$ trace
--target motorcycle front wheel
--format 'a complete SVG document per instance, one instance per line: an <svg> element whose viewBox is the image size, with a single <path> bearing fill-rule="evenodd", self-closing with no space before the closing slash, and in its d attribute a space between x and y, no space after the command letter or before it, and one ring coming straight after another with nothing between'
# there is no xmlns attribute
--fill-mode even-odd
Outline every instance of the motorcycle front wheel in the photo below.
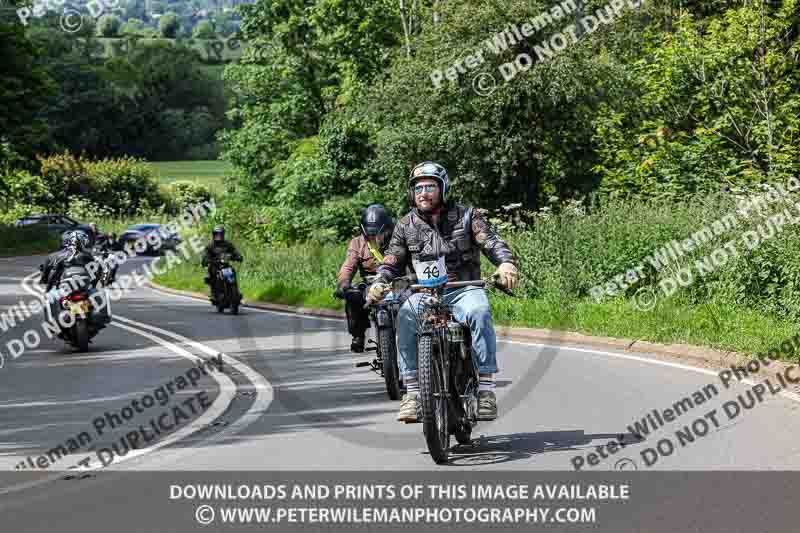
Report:
<svg viewBox="0 0 800 533"><path fill-rule="evenodd" d="M382 327L377 329L378 345L382 361L382 368L388 395L391 400L400 400L399 371L397 361L397 356L394 331L389 327Z"/></svg>
<svg viewBox="0 0 800 533"><path fill-rule="evenodd" d="M429 451L434 461L438 464L447 463L449 456L448 401L444 393L444 378L440 358L435 356L445 357L447 354L438 354L439 348L432 335L419 335L418 346L419 382L423 421L423 430Z"/></svg>
<svg viewBox="0 0 800 533"><path fill-rule="evenodd" d="M240 299L240 295L238 287L238 284L235 283L230 286L230 296L229 300L231 311L233 315L238 315L239 309Z"/></svg>

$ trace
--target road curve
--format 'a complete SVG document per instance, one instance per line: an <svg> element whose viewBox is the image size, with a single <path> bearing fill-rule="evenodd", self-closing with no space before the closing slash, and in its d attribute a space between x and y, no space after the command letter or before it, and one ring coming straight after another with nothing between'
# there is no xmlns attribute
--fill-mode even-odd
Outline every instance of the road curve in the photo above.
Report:
<svg viewBox="0 0 800 533"><path fill-rule="evenodd" d="M0 470L20 472L20 466L84 431L106 413L115 412L201 362L223 357L223 372L210 372L186 391L175 391L173 402L203 391L210 406L142 450L134 450L105 467L65 469L116 441L141 422L124 424L45 469L27 468L24 484L14 475L0 480L0 510L28 505L35 491L61 490L53 480L97 468L110 471L405 471L450 472L511 471L571 471L580 461L582 473L621 470L800 470L798 402L789 394L769 394L730 420L723 404L748 399L749 384L737 384L725 390L715 372L604 350L562 345L558 337L541 344L498 339L498 399L500 416L495 422L479 424L473 445L455 448L451 465L435 466L427 453L420 425L406 425L393 421L399 403L387 400L380 376L353 364L366 358L348 352L349 340L342 321L245 308L236 316L220 315L206 302L138 287L112 306L116 321L96 337L87 354L77 354L55 338L12 358L6 344L41 325L41 315L31 317L0 335L0 352L4 357L0 375ZM42 258L20 258L0 261L0 309L3 313L18 302L34 300L28 281ZM677 444L671 453L648 465L643 452L665 438ZM651 432L643 442L637 442L630 430L637 421ZM663 413L679 404L685 409L671 421L663 420ZM694 441L679 440L675 432L693 430ZM122 267L121 275L142 264L142 258ZM171 408L171 404L143 413L143 417ZM693 407L680 402L694 397Z"/></svg>

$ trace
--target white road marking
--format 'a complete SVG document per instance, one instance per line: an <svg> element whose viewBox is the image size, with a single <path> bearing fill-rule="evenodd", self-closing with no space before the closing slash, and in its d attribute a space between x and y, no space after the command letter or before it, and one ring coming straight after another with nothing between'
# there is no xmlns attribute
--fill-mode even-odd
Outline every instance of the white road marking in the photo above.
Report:
<svg viewBox="0 0 800 533"><path fill-rule="evenodd" d="M711 376L717 376L719 372L711 370L678 363L674 363L655 359L608 351L575 347L571 345L557 345L541 343L517 341L497 336L497 342L526 346L547 348L587 353L626 360L630 360L650 364L664 366ZM262 313L267 313L304 318L310 320L324 320L341 322L343 319L302 315L286 312L269 310L243 305L249 310ZM199 298L174 294L148 287L152 291L171 296L200 302ZM782 391L780 395L795 402L800 402L800 395L792 392ZM752 386L758 382L747 379L743 379L739 382Z"/></svg>
<svg viewBox="0 0 800 533"><path fill-rule="evenodd" d="M212 443L240 432L258 419L269 407L274 398L273 386L260 374L244 363L229 355L220 352L186 337L151 325L139 322L117 315L115 318L129 324L158 333L190 346L215 358L222 354L223 365L228 364L246 376L253 385L256 392L255 400L245 414L239 417L223 430L202 441L203 444Z"/></svg>

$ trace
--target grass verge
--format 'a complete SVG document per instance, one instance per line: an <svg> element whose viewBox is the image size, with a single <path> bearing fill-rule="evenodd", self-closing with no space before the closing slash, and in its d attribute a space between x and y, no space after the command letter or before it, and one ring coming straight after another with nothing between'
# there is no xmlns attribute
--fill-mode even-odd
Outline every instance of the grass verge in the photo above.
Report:
<svg viewBox="0 0 800 533"><path fill-rule="evenodd" d="M631 301L620 298L599 303L584 299L571 299L558 294L545 293L542 297L532 299L490 295L495 322L499 325L552 329L601 336L643 340L660 343L681 343L747 353L764 352L796 334L796 325L791 322L725 303L709 303L695 305L677 298L659 302L653 310L647 312L637 309ZM240 287L244 297L251 300L310 307L343 310L343 303L333 298L335 275L345 254L345 246L297 246L290 249L271 249L261 245L246 244L240 249L246 259L239 269ZM177 289L207 292L207 286L202 282L206 271L198 264L185 263L155 279L158 284Z"/></svg>

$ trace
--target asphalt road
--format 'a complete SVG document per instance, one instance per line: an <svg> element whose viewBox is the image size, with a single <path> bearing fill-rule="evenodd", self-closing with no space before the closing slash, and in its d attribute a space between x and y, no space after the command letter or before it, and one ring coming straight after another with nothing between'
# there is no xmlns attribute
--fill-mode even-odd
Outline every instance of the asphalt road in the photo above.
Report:
<svg viewBox="0 0 800 533"><path fill-rule="evenodd" d="M48 522L38 522L42 529L54 519L79 527L71 511L87 503L79 484L107 476L125 476L127 472L287 471L340 472L424 471L445 476L455 473L567 471L570 479L611 471L641 471L799 470L800 464L798 398L790 394L765 394L763 399L730 420L723 405L740 394L747 400L747 383L725 390L715 372L621 353L563 345L558 336L543 345L498 339L498 420L478 425L472 445L455 448L451 465L434 465L426 449L420 425L394 422L399 403L387 400L381 377L353 364L367 358L348 352L349 340L342 321L243 308L239 316L219 315L208 303L139 287L112 304L115 321L95 338L88 353L79 354L57 339L47 339L14 358L6 346L29 330L41 331L41 315L31 317L0 335L0 472L0 512L36 529L29 520L48 507ZM37 299L31 277L42 258L0 259L0 310ZM643 442L637 442L628 428L655 410L662 413L689 396L695 405L651 432ZM675 450L648 466L642 453L666 438ZM164 403L143 407L142 399L167 382L174 385ZM58 446L71 442L79 444L67 454L46 459L48 468L29 467ZM108 483L85 489L111 499L116 485ZM201 376L193 368L222 358L222 371L211 367ZM138 429L137 446L128 451L126 436ZM146 261L137 259L122 267L120 275ZM184 388L179 387L179 378L197 378ZM581 472L573 472L579 455L584 462ZM705 402L697 402L697 392L705 390ZM47 503L59 500L60 513ZM137 399L139 412L130 408Z"/></svg>

